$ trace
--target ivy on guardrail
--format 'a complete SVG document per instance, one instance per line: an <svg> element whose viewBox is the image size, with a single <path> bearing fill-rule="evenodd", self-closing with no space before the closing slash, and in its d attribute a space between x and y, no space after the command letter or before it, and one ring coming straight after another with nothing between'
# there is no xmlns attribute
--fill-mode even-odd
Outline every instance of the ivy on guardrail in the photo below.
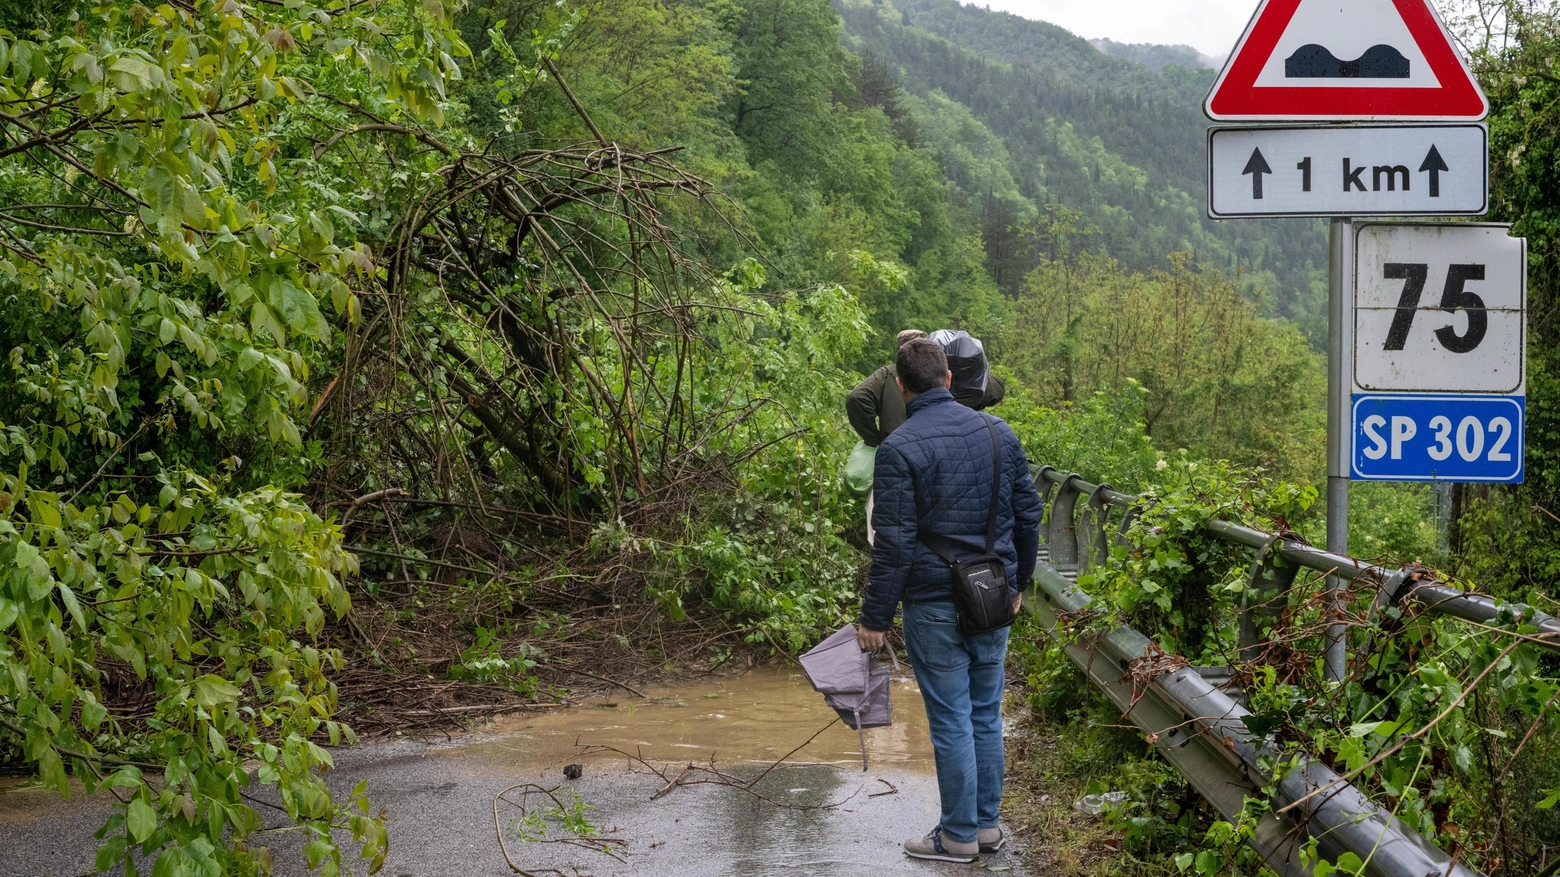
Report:
<svg viewBox="0 0 1560 877"><path fill-rule="evenodd" d="M1483 624L1431 614L1413 601L1378 600L1383 582L1362 579L1349 583L1340 614L1334 614L1325 571L1303 571L1279 601L1253 587L1253 551L1212 533L1209 523L1221 520L1299 540L1289 527L1316 501L1316 490L1268 480L1230 466L1177 458L1165 461L1102 564L1081 573L1077 583L1094 597L1098 611L1070 626L1069 637L1087 636L1126 623L1155 639L1167 656L1181 655L1195 665L1228 667L1253 712L1244 723L1275 752L1264 760L1268 785L1234 822L1215 818L1197 830L1177 804L1173 812L1155 809L1164 796L1138 791L1134 778L1153 774L1122 768L1116 776L1127 796L1107 814L1132 843L1170 853L1178 870L1199 874L1246 874L1261 864L1244 845L1301 752L1319 760L1411 828L1468 866L1499 874L1517 861L1541 861L1560 824L1549 812L1560 800L1560 733L1553 715L1560 688L1553 642L1532 624L1533 610L1524 604L1501 604L1497 619ZM1321 657L1329 624L1348 627L1350 674L1340 683L1325 680ZM1238 620L1243 607L1273 599L1256 655L1240 653ZM1312 842L1311 859L1317 876L1368 873L1370 858L1348 854L1326 862ZM1449 581L1429 568L1416 567L1409 583Z"/></svg>
<svg viewBox="0 0 1560 877"><path fill-rule="evenodd" d="M1181 453L1161 462L1154 485L1141 495L1140 511L1131 522L1121 543L1112 545L1106 563L1080 575L1079 584L1099 599L1111 618L1157 634L1162 648L1194 661L1219 660L1234 651L1237 616L1245 590L1250 551L1209 534L1207 524L1214 520L1228 520L1263 529L1287 529L1286 521L1304 514L1318 498L1316 489L1275 481L1221 462L1198 462Z"/></svg>

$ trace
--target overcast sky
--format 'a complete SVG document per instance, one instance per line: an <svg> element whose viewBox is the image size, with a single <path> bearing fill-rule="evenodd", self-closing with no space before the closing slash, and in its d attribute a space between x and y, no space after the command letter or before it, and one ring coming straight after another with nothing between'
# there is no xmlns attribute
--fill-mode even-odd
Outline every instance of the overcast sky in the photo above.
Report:
<svg viewBox="0 0 1560 877"><path fill-rule="evenodd" d="M1257 6L1257 0L977 0L976 4L1010 12L1027 18L1051 22L1086 38L1107 38L1128 43L1186 44L1222 60L1232 48Z"/></svg>

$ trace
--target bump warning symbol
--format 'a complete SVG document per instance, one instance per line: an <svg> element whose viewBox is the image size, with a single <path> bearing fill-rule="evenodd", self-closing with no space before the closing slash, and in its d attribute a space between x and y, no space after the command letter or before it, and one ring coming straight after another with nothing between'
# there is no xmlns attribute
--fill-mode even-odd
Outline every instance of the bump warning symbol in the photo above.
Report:
<svg viewBox="0 0 1560 877"><path fill-rule="evenodd" d="M1479 120L1488 113L1488 103L1428 0L1264 0L1222 71L1206 103L1206 113L1215 120Z"/></svg>

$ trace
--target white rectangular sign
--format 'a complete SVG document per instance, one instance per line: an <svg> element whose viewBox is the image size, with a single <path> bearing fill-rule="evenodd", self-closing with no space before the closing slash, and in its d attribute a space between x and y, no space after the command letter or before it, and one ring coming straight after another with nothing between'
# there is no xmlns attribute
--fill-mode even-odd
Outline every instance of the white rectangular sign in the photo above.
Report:
<svg viewBox="0 0 1560 877"><path fill-rule="evenodd" d="M1483 123L1430 125L1271 126L1211 128L1209 134L1209 216L1215 218L1278 216L1348 217L1353 216L1479 215L1487 209L1488 133Z"/></svg>
<svg viewBox="0 0 1560 877"><path fill-rule="evenodd" d="M1525 394L1526 240L1509 236L1509 225L1470 224L1361 224L1356 230L1353 379L1356 393L1434 392L1520 396Z"/></svg>

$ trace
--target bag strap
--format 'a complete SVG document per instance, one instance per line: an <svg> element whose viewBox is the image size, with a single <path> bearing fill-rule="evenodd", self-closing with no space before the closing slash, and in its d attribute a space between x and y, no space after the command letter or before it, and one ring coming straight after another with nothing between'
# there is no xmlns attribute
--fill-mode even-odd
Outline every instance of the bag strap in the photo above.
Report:
<svg viewBox="0 0 1560 877"><path fill-rule="evenodd" d="M992 440L993 454L993 471L991 500L988 509L988 514L985 547L985 552L988 556L994 552L997 532L998 506L1000 497L1002 454L1000 437L995 425L996 419L989 415L983 415ZM920 530L917 537L939 557L951 566L958 564L957 557L950 548L948 540L940 534Z"/></svg>
<svg viewBox="0 0 1560 877"><path fill-rule="evenodd" d="M1002 458L1000 437L995 427L995 418L988 415L983 415L992 440L993 452L993 468L992 491L988 512L985 553L990 556L994 551L997 532L997 516L1000 493Z"/></svg>

